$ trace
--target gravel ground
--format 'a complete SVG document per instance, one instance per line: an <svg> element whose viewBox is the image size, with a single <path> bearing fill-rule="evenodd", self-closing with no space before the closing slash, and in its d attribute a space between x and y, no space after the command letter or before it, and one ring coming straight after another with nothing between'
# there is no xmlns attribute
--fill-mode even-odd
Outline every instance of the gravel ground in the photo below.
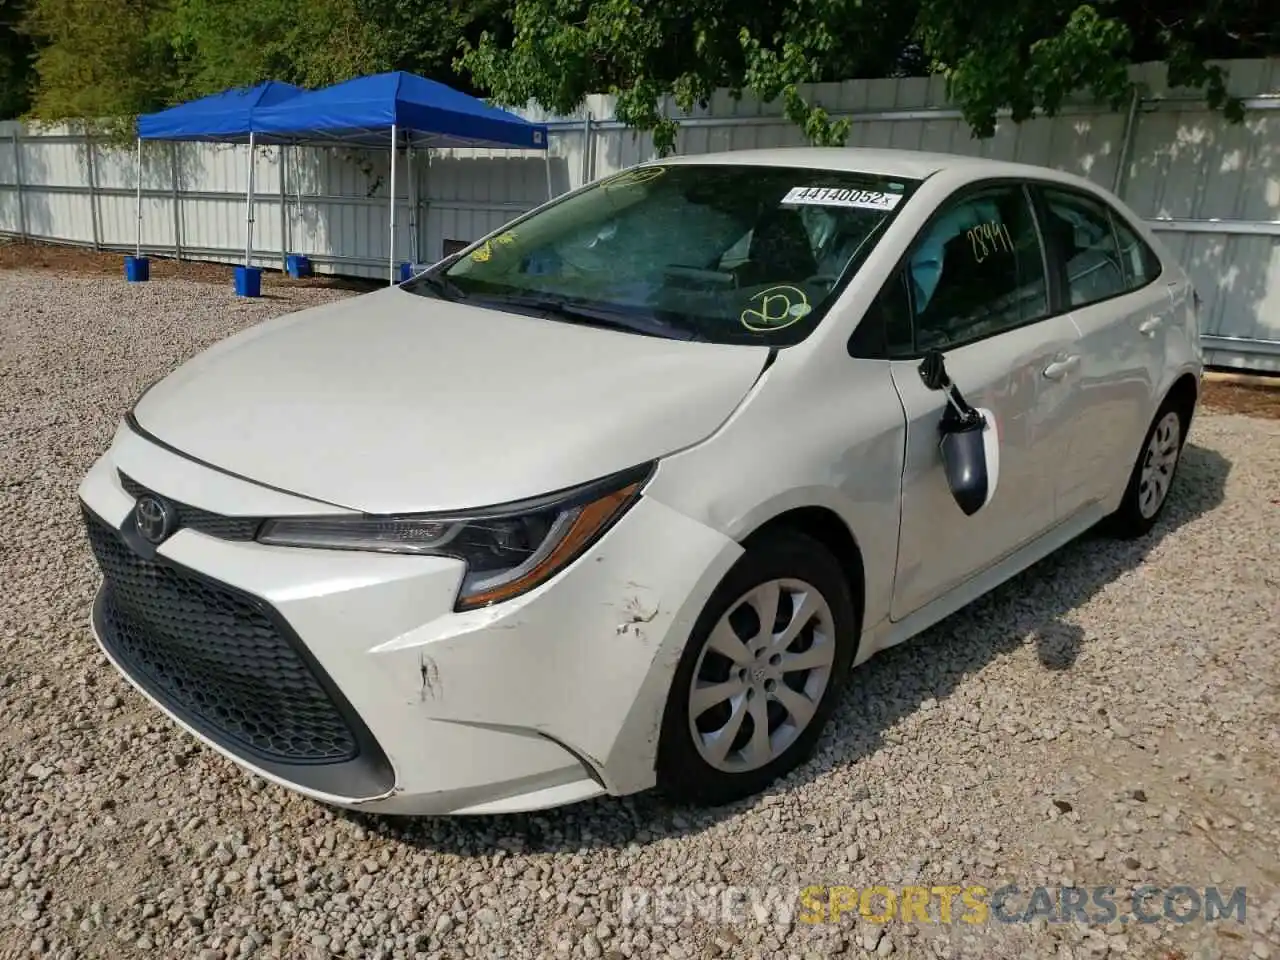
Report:
<svg viewBox="0 0 1280 960"><path fill-rule="evenodd" d="M0 272L0 502L8 525L0 545L0 788L0 950L5 956L116 957L798 957L1003 957L1280 958L1280 649L1276 543L1280 538L1280 421L1209 415L1197 421L1166 518L1151 538L1128 545L1086 538L909 644L881 655L858 672L818 757L769 796L712 814L671 808L648 796L590 803L547 814L475 820L386 820L334 812L253 779L175 730L106 666L85 626L96 575L79 526L73 490L138 391L181 360L246 324L345 294L337 290L282 288L260 302L235 301L229 286L173 280L130 287L115 279ZM1246 921L1141 924L873 923L847 913L838 924L804 924L796 897L805 884L997 886L1012 881L1023 887L1111 884L1123 892L1140 884L1247 887ZM759 910L712 894L729 886ZM637 888L670 888L645 907Z"/></svg>

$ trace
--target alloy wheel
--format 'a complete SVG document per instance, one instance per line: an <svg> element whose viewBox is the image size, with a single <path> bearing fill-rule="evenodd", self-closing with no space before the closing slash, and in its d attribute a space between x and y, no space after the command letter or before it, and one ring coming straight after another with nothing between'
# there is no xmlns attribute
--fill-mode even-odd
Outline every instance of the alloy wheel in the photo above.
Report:
<svg viewBox="0 0 1280 960"><path fill-rule="evenodd" d="M1139 480L1138 507L1141 514L1146 520L1155 515L1167 496L1180 453L1181 443L1181 420L1176 412L1170 411L1161 418L1152 433L1145 452Z"/></svg>
<svg viewBox="0 0 1280 960"><path fill-rule="evenodd" d="M836 650L833 614L827 601L815 587L797 579L772 579L757 585L732 604L709 635L694 670L689 699L689 727L699 754L710 766L735 774L760 769L785 752L808 727L830 681Z"/></svg>

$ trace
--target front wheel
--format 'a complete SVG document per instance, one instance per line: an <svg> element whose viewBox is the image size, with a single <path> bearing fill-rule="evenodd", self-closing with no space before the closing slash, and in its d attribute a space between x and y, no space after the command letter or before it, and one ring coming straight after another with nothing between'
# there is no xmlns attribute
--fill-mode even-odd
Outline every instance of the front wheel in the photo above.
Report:
<svg viewBox="0 0 1280 960"><path fill-rule="evenodd" d="M1132 539L1145 535L1154 527L1166 504L1185 440L1185 422L1178 411L1167 399L1156 415L1147 433L1119 508L1106 520L1106 531L1119 539Z"/></svg>
<svg viewBox="0 0 1280 960"><path fill-rule="evenodd" d="M837 701L843 679L849 671L857 641L857 617L850 586L839 563L822 544L796 531L775 531L754 542L713 593L696 624L675 673L664 715L657 761L658 787L674 800L702 805L719 805L756 794L804 761L811 753Z"/></svg>

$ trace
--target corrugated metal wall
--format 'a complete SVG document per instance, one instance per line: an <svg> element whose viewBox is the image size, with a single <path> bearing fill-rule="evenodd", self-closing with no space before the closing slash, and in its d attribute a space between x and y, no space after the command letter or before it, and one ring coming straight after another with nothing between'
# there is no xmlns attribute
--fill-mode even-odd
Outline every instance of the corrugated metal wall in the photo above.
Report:
<svg viewBox="0 0 1280 960"><path fill-rule="evenodd" d="M808 94L832 113L854 119L849 145L955 152L1070 169L1118 192L1161 233L1192 274L1206 303L1205 342L1214 364L1280 371L1280 60L1228 62L1231 91L1246 98L1246 123L1230 126L1191 92L1166 90L1160 64L1134 69L1141 95L1129 111L1113 112L1076 100L1054 117L1015 124L1004 118L991 139L975 140L959 113L947 103L942 78L886 79L814 86ZM473 241L555 194L653 157L652 142L615 122L611 98L596 96L573 119L527 114L552 125L550 163L539 153L510 150L443 150L400 159L397 172L396 259L438 260L446 241ZM278 268L285 252L308 253L321 271L385 277L389 268L389 155L386 151L261 147L255 154L254 262ZM136 236L136 156L63 131L36 132L0 122L0 232L121 250L133 248ZM244 146L149 143L143 149L142 249L153 254L238 262L244 258L248 150ZM681 123L676 149L683 154L802 144L801 132L779 115L780 106L718 95L706 109L687 116L667 107Z"/></svg>

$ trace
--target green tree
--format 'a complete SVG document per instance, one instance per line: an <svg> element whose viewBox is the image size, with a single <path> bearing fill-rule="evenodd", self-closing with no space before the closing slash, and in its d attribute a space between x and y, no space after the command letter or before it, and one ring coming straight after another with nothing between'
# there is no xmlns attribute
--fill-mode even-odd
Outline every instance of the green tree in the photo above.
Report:
<svg viewBox="0 0 1280 960"><path fill-rule="evenodd" d="M36 44L34 118L50 121L87 118L108 120L103 126L123 136L133 115L220 91L273 79L313 88L389 69L407 69L457 85L453 62L462 40L504 36L504 0L352 0L100 0L31 0L23 28ZM0 45L0 84L4 79L4 47Z"/></svg>
<svg viewBox="0 0 1280 960"><path fill-rule="evenodd" d="M993 0L981 5L952 0L793 0L785 5L762 0L708 0L637 2L626 0L512 0L510 43L489 32L465 45L458 64L498 101L512 106L534 101L557 113L571 113L589 92L615 94L618 118L636 128L652 130L659 150L673 147L676 126L658 113L662 97L670 94L683 110L705 102L717 87L782 102L787 116L816 144L843 143L849 131L802 95L807 82L937 71L947 75L950 91L978 137L992 134L997 111L1008 108L1019 121L1038 108L1052 114L1073 90L1088 89L1100 100L1117 105L1129 94L1128 65L1141 60L1162 59L1168 62L1171 83L1202 88L1210 104L1239 118L1239 106L1226 95L1224 74L1205 64L1206 57L1267 55L1280 49L1275 17L1263 9L1274 0L1165 0L1156 5L1140 0Z"/></svg>
<svg viewBox="0 0 1280 960"><path fill-rule="evenodd" d="M484 29L501 33L505 8L499 0L465 4L458 0L311 0L303 6L295 0L172 0L166 23L180 68L177 92L183 99L274 78L313 88L372 73L401 68L457 85L453 62L463 38L477 39Z"/></svg>
<svg viewBox="0 0 1280 960"><path fill-rule="evenodd" d="M182 100L274 79L314 88L387 68L381 25L362 16L361 0L313 0L302 6L294 0L172 0L163 20L178 66L174 97Z"/></svg>
<svg viewBox="0 0 1280 960"><path fill-rule="evenodd" d="M797 86L807 82L879 73L892 68L911 25L891 3L854 0L801 0L787 5L765 2L728 4L722 0L660 0L643 4L622 0L515 0L509 14L513 32L509 46L487 32L474 45L466 44L458 63L500 102L518 106L532 100L557 113L572 112L590 92L616 95L618 118L637 128L653 130L660 147L672 145L675 125L659 114L660 98L671 93L684 110L707 100L715 89L749 90L768 99L783 97L789 115L820 142L839 138L841 128L801 101Z"/></svg>
<svg viewBox="0 0 1280 960"><path fill-rule="evenodd" d="M20 29L25 13L20 0L0 0L0 119L13 118L25 113L30 104L32 79L31 60L34 50L30 38Z"/></svg>
<svg viewBox="0 0 1280 960"><path fill-rule="evenodd" d="M1201 89L1211 107L1224 109L1231 120L1241 119L1240 103L1227 95L1225 72L1205 62L1208 57L1268 56L1280 48L1280 34L1270 20L1268 38L1259 0L1162 0L1158 5L1136 0L1102 0L1096 3L1080 3L1076 0L998 0L992 5L964 6L952 0L922 0L915 34L936 65L947 73L952 94L979 137L992 134L997 110L1008 107L1015 121L1026 120L1036 108L1052 114L1074 90L1089 90L1097 100L1117 106L1129 95L1128 67L1134 63L1161 59L1167 64L1169 84Z"/></svg>
<svg viewBox="0 0 1280 960"><path fill-rule="evenodd" d="M37 44L34 65L37 80L31 111L36 118L46 121L84 120L89 123L118 124L118 119L164 105L170 93L175 64L171 46L163 29L164 0L32 0L23 26Z"/></svg>
<svg viewBox="0 0 1280 960"><path fill-rule="evenodd" d="M468 92L472 82L470 75L455 69L454 61L464 41L475 43L486 30L500 46L510 42L510 26L506 16L509 4L503 0L357 0L360 17L366 21L379 24L380 52L385 69L405 70L435 79Z"/></svg>

